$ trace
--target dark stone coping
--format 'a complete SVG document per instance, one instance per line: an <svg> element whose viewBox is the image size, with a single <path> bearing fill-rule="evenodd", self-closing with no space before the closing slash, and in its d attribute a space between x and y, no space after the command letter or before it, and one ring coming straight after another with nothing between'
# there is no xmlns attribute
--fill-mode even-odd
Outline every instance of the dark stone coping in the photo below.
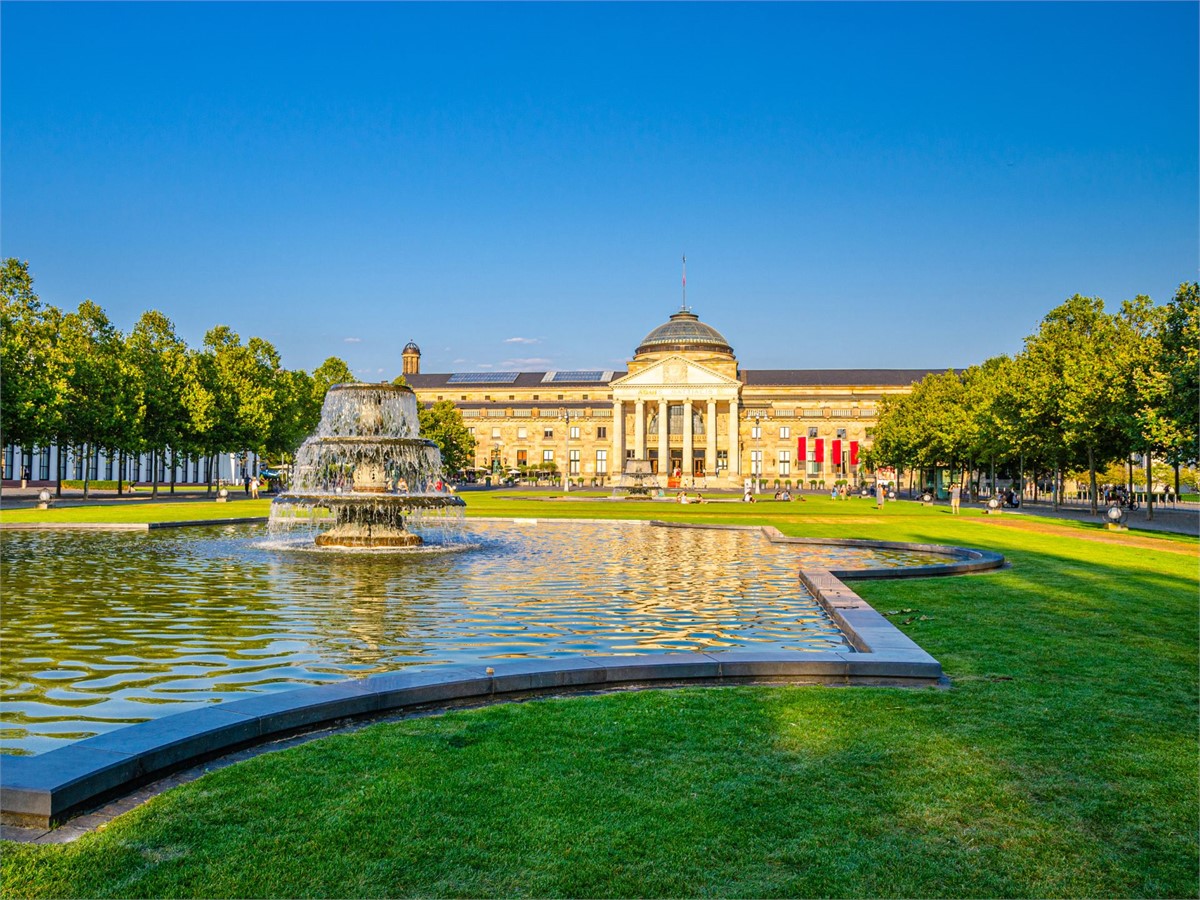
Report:
<svg viewBox="0 0 1200 900"><path fill-rule="evenodd" d="M0 755L0 822L10 825L50 827L175 771L257 744L347 720L576 691L592 692L618 688L782 682L840 685L931 686L942 681L942 665L843 583L839 571L811 569L799 572L800 579L845 634L853 650L807 652L738 650L646 656L604 656L525 660L409 669L326 685L259 694L126 727L35 756ZM963 561L922 574L950 574L946 569L977 564L999 555L931 545L785 538L772 528L758 527L773 541L874 546L944 552ZM905 570L886 569L881 577L895 577Z"/></svg>

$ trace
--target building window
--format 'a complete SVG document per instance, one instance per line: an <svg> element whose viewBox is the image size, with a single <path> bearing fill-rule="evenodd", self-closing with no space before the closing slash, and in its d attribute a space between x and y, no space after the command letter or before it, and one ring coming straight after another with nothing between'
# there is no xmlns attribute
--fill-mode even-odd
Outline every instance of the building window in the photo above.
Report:
<svg viewBox="0 0 1200 900"><path fill-rule="evenodd" d="M778 452L778 465L779 469L778 474L784 477L790 476L790 451L783 450Z"/></svg>
<svg viewBox="0 0 1200 900"><path fill-rule="evenodd" d="M716 465L718 473L723 472L728 470L728 450L718 450Z"/></svg>
<svg viewBox="0 0 1200 900"><path fill-rule="evenodd" d="M607 439L607 426L597 426L597 439Z"/></svg>
<svg viewBox="0 0 1200 900"><path fill-rule="evenodd" d="M821 475L821 464L817 460L816 454L815 450L809 450L807 454L807 463L808 475L813 476L817 476Z"/></svg>
<svg viewBox="0 0 1200 900"><path fill-rule="evenodd" d="M554 463L554 449L544 449L543 452L543 463Z"/></svg>
<svg viewBox="0 0 1200 900"><path fill-rule="evenodd" d="M50 479L50 448L46 447L41 449L39 455L39 479L44 481Z"/></svg>
<svg viewBox="0 0 1200 900"><path fill-rule="evenodd" d="M602 449L596 451L596 468L595 470L597 475L607 475L607 450Z"/></svg>
<svg viewBox="0 0 1200 900"><path fill-rule="evenodd" d="M465 401L467 400L467 396L465 395L461 395L460 399L461 401Z"/></svg>
<svg viewBox="0 0 1200 900"><path fill-rule="evenodd" d="M580 430L578 426L570 426L570 439L578 439L580 436Z"/></svg>
<svg viewBox="0 0 1200 900"><path fill-rule="evenodd" d="M553 434L553 427L545 427L544 430L544 435L543 435L545 439L552 439L554 435Z"/></svg>
<svg viewBox="0 0 1200 900"><path fill-rule="evenodd" d="M587 394L583 394L582 397L583 400L587 400L589 399L589 395Z"/></svg>
<svg viewBox="0 0 1200 900"><path fill-rule="evenodd" d="M580 450L571 449L569 453L569 475L576 475L580 474Z"/></svg>
<svg viewBox="0 0 1200 900"><path fill-rule="evenodd" d="M508 399L511 401L515 400L515 395L509 395Z"/></svg>
<svg viewBox="0 0 1200 900"><path fill-rule="evenodd" d="M809 427L808 430L808 435L807 435L809 439L814 439L818 437L818 427Z"/></svg>
<svg viewBox="0 0 1200 900"><path fill-rule="evenodd" d="M539 400L539 395L537 394L535 394L531 396L533 400Z"/></svg>
<svg viewBox="0 0 1200 900"><path fill-rule="evenodd" d="M836 435L837 439L841 440L845 440L847 436L847 430L844 428L836 429Z"/></svg>
<svg viewBox="0 0 1200 900"><path fill-rule="evenodd" d="M751 438L756 439L760 439L762 435L762 430L761 426L756 422L751 429Z"/></svg>
<svg viewBox="0 0 1200 900"><path fill-rule="evenodd" d="M517 466L520 467L527 466L528 462L528 451L523 449L516 451L516 458Z"/></svg>
<svg viewBox="0 0 1200 900"><path fill-rule="evenodd" d="M564 399L564 395L560 394L556 396L558 400L561 401Z"/></svg>
<svg viewBox="0 0 1200 900"><path fill-rule="evenodd" d="M523 427L519 427L517 430L517 439L527 439L527 428Z"/></svg>
<svg viewBox="0 0 1200 900"><path fill-rule="evenodd" d="M751 460L751 474L755 476L760 476L763 474L762 463L762 450L752 450L750 454Z"/></svg>
<svg viewBox="0 0 1200 900"><path fill-rule="evenodd" d="M781 426L779 430L779 439L790 439L790 426Z"/></svg>
<svg viewBox="0 0 1200 900"><path fill-rule="evenodd" d="M632 460L636 458L636 449L626 449L625 454L627 460Z"/></svg>
<svg viewBox="0 0 1200 900"><path fill-rule="evenodd" d="M497 427L493 427L491 431L491 435L492 439L499 439L501 435L501 429Z"/></svg>
<svg viewBox="0 0 1200 900"><path fill-rule="evenodd" d="M473 427L469 427L467 430L471 437L475 437L476 433L476 429Z"/></svg>

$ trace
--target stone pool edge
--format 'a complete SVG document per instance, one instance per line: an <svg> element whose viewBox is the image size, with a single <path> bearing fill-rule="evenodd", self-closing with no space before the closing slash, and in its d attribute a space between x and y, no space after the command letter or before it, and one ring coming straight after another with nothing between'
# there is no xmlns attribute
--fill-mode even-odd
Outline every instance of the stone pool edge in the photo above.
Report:
<svg viewBox="0 0 1200 900"><path fill-rule="evenodd" d="M947 553L959 561L945 566L926 566L905 570L800 570L799 578L840 628L856 651L763 651L741 650L647 656L597 656L444 666L387 673L331 684L253 696L126 727L35 756L0 755L0 824L51 828L110 799L181 770L244 748L348 720L577 691L590 692L633 687L774 683L844 685L931 686L942 681L942 665L847 586L842 577L920 577L907 574L953 574L1004 565L1003 556L961 548L876 541L788 538L770 526L748 526L773 542L846 544ZM650 522L661 527L731 527Z"/></svg>

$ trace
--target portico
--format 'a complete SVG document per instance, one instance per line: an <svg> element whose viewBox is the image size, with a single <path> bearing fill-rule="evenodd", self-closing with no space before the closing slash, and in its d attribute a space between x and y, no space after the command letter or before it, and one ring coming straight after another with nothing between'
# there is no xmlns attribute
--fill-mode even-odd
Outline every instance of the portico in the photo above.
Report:
<svg viewBox="0 0 1200 900"><path fill-rule="evenodd" d="M613 382L613 459L650 459L655 472L673 474L678 471L686 481L698 478L736 481L739 468L738 407L739 382L680 355L670 355ZM633 433L632 446L625 446L625 433Z"/></svg>

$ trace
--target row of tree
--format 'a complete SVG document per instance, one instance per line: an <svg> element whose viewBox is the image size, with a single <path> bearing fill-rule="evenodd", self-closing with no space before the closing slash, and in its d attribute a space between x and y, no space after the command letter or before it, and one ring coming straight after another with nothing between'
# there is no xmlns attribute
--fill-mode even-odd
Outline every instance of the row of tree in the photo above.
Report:
<svg viewBox="0 0 1200 900"><path fill-rule="evenodd" d="M6 446L75 448L88 460L101 450L112 458L151 453L155 487L162 467L174 472L179 458L206 458L210 491L217 454L230 451L258 454L270 462L285 462L317 425L325 393L331 385L355 380L344 360L332 356L312 372L282 368L278 351L267 341L253 337L244 343L227 325L209 329L200 348L191 348L178 336L170 319L159 311L145 311L128 334L121 334L98 305L88 300L68 314L38 300L27 263L10 257L0 273L0 441ZM435 441L448 435L461 442L466 429L443 409L428 412ZM447 463L463 455L462 447L454 446ZM61 491L64 455L61 451L58 478Z"/></svg>
<svg viewBox="0 0 1200 900"><path fill-rule="evenodd" d="M1106 312L1102 299L1075 295L1049 313L1015 357L999 356L962 371L928 374L909 394L885 398L866 459L869 465L914 469L948 468L992 472L1005 465L1033 475L1051 475L1057 487L1067 472L1087 473L1093 512L1097 511L1097 474L1113 463L1140 454L1148 471L1153 459L1164 460L1175 469L1177 493L1179 466L1196 462L1200 427L1200 286L1185 282L1168 304L1156 305L1143 295L1124 303L1116 313Z"/></svg>

